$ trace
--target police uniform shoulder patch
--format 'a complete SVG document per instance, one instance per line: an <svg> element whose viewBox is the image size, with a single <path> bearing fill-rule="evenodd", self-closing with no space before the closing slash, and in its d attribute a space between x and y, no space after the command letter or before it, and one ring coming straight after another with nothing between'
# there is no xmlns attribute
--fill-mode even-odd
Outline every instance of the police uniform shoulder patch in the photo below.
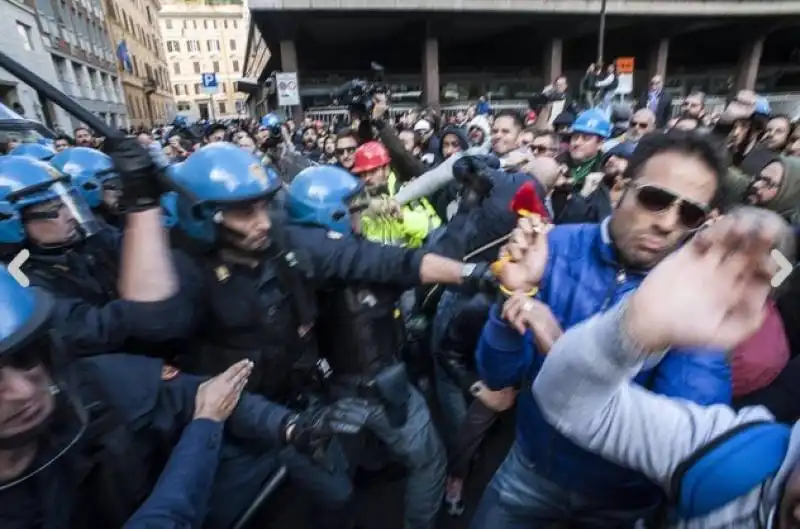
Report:
<svg viewBox="0 0 800 529"><path fill-rule="evenodd" d="M63 178L64 175L54 167L48 164L44 164L45 167L51 178L55 180Z"/></svg>
<svg viewBox="0 0 800 529"><path fill-rule="evenodd" d="M180 373L179 369L173 366L166 364L162 365L161 377L162 381L168 381L172 380L177 377Z"/></svg>
<svg viewBox="0 0 800 529"><path fill-rule="evenodd" d="M327 232L327 237L330 239L336 240L344 238L342 233L331 230Z"/></svg>
<svg viewBox="0 0 800 529"><path fill-rule="evenodd" d="M261 183L268 186L268 178L265 170L262 165L255 163L249 166L249 173Z"/></svg>
<svg viewBox="0 0 800 529"><path fill-rule="evenodd" d="M227 281L230 277L231 273L227 266L223 265L219 265L221 266L216 267L214 271L218 281L223 282Z"/></svg>

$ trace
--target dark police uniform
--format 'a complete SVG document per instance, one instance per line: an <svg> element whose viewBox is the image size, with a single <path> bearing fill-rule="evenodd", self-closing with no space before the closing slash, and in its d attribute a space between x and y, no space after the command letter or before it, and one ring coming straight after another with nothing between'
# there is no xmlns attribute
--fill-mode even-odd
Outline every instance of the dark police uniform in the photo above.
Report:
<svg viewBox="0 0 800 529"><path fill-rule="evenodd" d="M405 527L420 529L434 526L444 491L446 475L446 461L444 448L440 440L423 397L409 381L405 364L398 359L405 335L401 318L396 313L400 289L393 287L360 282L319 290L320 313L317 324L317 331L320 343L333 372L332 383L336 397L352 396L367 399L370 404L370 414L366 426L408 469L406 488Z"/></svg>
<svg viewBox="0 0 800 529"><path fill-rule="evenodd" d="M308 395L310 386L325 374L316 368L319 359L316 340L309 330L316 320L312 282L347 281L396 284L402 287L419 284L419 268L424 252L384 246L352 237L336 237L324 229L287 225L282 227L276 224L270 234L276 247L256 268L224 263L214 255L202 254L191 248L175 251L175 264L181 281L182 311L193 316L195 328L186 335L188 353L179 362L192 372L212 374L244 358L254 360L255 366L250 382L252 389L276 401L297 405L296 395ZM335 445L331 445L334 472L329 472L293 452L280 454L282 463L286 465L292 480L304 490L314 493L315 500L325 509L341 510L350 499L352 487L345 471L346 461ZM318 509L318 524L331 521L333 517Z"/></svg>
<svg viewBox="0 0 800 529"><path fill-rule="evenodd" d="M183 335L191 322L178 308L177 296L161 302L141 303L118 299L117 286L122 237L119 231L109 226L88 239L77 244L72 249L46 251L34 248L22 268L33 286L39 286L53 294L56 300L53 321L69 350L80 356L116 352L170 356L169 340Z"/></svg>
<svg viewBox="0 0 800 529"><path fill-rule="evenodd" d="M0 493L0 526L4 529L40 528L45 529L92 529L121 527L151 491L173 446L192 419L197 390L203 379L185 374L164 375L169 372L159 359L125 355L104 355L79 360L74 365L77 382L77 391L90 413L91 421L88 429L77 445L47 468L27 481ZM208 508L206 527L229 527L247 508L278 464L274 455L279 446L283 423L290 411L257 396L244 395L226 424L227 438L223 444L209 506L198 505L196 498L181 498L197 508ZM207 483L196 481L196 489L183 492L188 496L205 494L202 488ZM212 444L219 442L220 432L206 431ZM215 452L211 450L196 457L211 457ZM202 459L192 459L191 465L203 464Z"/></svg>
<svg viewBox="0 0 800 529"><path fill-rule="evenodd" d="M216 373L244 357L256 362L250 388L271 398L282 399L292 397L291 378L286 376L299 361L305 349L315 349L317 344L305 334L316 318L313 296L315 284L326 284L331 281L349 282L389 283L403 287L419 284L419 268L424 252L380 245L357 238L331 234L325 229L289 225L274 229L271 234L283 250L271 252L256 268L225 263L214 255L203 255L190 251L176 251L176 264L181 280L181 293L187 313L193 313L195 328L187 337L192 344L182 364L199 373Z"/></svg>

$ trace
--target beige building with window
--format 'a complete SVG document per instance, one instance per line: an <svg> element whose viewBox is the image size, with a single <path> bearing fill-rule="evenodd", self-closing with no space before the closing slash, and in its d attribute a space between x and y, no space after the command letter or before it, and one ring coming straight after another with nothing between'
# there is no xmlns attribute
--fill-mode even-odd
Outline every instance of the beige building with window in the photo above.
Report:
<svg viewBox="0 0 800 529"><path fill-rule="evenodd" d="M172 91L175 99L178 114L185 115L191 120L232 118L241 116L244 112L245 94L234 93L234 82L240 79L249 23L247 10L240 0L162 0L162 8L159 14L159 23L164 43ZM216 73L218 88L216 93L210 94L204 91L202 84L203 73Z"/></svg>
<svg viewBox="0 0 800 529"><path fill-rule="evenodd" d="M117 63L120 70L130 125L134 127L151 127L169 122L174 116L175 110L163 48L157 25L157 14L160 8L159 0L104 0L109 35L115 48ZM125 55L120 51L121 47L127 50L128 61L121 60Z"/></svg>

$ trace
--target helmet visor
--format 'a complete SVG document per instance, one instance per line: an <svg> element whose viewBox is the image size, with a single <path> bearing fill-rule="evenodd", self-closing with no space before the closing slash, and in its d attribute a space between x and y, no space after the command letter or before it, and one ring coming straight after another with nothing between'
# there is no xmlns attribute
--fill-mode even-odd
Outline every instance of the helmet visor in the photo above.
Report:
<svg viewBox="0 0 800 529"><path fill-rule="evenodd" d="M24 213L25 220L40 219L52 219L59 218L61 208L65 208L84 237L90 237L96 234L102 226L93 214L89 205L80 191L63 182L55 182L50 187L51 200L31 208Z"/></svg>

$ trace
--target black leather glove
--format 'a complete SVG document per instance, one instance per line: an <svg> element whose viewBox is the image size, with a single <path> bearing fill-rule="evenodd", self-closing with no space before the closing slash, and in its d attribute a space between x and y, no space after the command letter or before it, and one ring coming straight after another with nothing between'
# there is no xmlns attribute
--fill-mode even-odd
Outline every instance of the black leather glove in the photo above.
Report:
<svg viewBox="0 0 800 529"><path fill-rule="evenodd" d="M461 188L462 202L469 207L480 204L491 192L493 188L493 183L489 172L499 169L499 159L489 156L467 155L457 160L453 165L453 175L455 180L460 184Z"/></svg>
<svg viewBox="0 0 800 529"><path fill-rule="evenodd" d="M491 263L483 262L477 263L464 263L461 275L464 286L471 287L477 292L485 293L491 295L496 294L497 290L499 284L491 269Z"/></svg>
<svg viewBox="0 0 800 529"><path fill-rule="evenodd" d="M353 435L358 434L366 422L370 413L369 404L365 399L351 398L343 398L331 405L307 410L289 417L284 426L284 438L287 443L293 446L300 452L310 455L316 460L323 458L329 442L332 437L337 434L344 434Z"/></svg>
<svg viewBox="0 0 800 529"><path fill-rule="evenodd" d="M112 157L115 167L121 178L123 191L119 203L120 212L124 214L141 211L160 206L160 197L163 191L158 179L158 169L146 148L140 146L136 138L107 138L104 151Z"/></svg>

